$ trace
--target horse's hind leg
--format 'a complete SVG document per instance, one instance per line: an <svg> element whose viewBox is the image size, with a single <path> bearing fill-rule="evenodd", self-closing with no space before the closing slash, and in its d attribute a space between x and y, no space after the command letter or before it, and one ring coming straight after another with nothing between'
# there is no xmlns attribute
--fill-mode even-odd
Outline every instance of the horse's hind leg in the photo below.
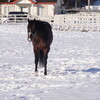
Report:
<svg viewBox="0 0 100 100"><path fill-rule="evenodd" d="M39 71L37 70L38 64L38 58L39 57L35 56L35 72Z"/></svg>
<svg viewBox="0 0 100 100"><path fill-rule="evenodd" d="M51 48L47 48L43 50L44 52L44 68L45 66L44 70L44 74L47 75L47 65L48 53L50 49Z"/></svg>
<svg viewBox="0 0 100 100"><path fill-rule="evenodd" d="M44 58L44 62L45 66L43 67L45 67L44 72L45 75L47 75L47 60L48 56L47 54Z"/></svg>

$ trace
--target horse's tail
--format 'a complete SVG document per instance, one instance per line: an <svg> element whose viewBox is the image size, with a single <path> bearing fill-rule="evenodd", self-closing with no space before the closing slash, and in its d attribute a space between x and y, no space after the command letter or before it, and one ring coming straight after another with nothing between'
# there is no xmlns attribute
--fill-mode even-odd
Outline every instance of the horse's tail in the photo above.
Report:
<svg viewBox="0 0 100 100"><path fill-rule="evenodd" d="M44 55L43 50L39 50L39 61L40 65L42 65L43 67L44 63Z"/></svg>

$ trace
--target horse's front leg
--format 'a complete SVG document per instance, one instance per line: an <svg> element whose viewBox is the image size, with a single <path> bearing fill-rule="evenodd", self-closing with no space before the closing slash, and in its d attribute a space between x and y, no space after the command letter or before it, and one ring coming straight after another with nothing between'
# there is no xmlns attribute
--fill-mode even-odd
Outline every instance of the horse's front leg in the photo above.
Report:
<svg viewBox="0 0 100 100"><path fill-rule="evenodd" d="M45 66L44 70L44 74L47 75L47 60L48 56L47 54L44 58L44 68Z"/></svg>
<svg viewBox="0 0 100 100"><path fill-rule="evenodd" d="M35 56L35 72L39 71L37 70L38 66L38 58L39 57Z"/></svg>

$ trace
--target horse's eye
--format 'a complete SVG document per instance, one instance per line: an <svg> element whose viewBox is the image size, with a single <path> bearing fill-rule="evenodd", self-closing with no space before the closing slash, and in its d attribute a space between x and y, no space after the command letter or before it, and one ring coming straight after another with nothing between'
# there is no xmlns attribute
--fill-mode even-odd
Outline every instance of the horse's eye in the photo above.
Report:
<svg viewBox="0 0 100 100"><path fill-rule="evenodd" d="M28 32L30 32L30 29L28 29Z"/></svg>

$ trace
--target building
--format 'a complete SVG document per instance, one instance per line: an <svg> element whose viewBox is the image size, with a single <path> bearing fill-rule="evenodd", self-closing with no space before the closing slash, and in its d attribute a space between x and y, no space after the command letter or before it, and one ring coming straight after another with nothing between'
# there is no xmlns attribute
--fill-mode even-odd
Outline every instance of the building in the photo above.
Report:
<svg viewBox="0 0 100 100"><path fill-rule="evenodd" d="M1 13L1 4L0 6L0 15Z"/></svg>
<svg viewBox="0 0 100 100"><path fill-rule="evenodd" d="M54 14L61 13L64 8L61 6L64 2L62 1L64 0L12 0L12 2L9 2L1 3L1 14L6 15L10 14L9 13L9 12L16 11L27 12L32 15L37 16L37 15L42 16L53 16Z"/></svg>

